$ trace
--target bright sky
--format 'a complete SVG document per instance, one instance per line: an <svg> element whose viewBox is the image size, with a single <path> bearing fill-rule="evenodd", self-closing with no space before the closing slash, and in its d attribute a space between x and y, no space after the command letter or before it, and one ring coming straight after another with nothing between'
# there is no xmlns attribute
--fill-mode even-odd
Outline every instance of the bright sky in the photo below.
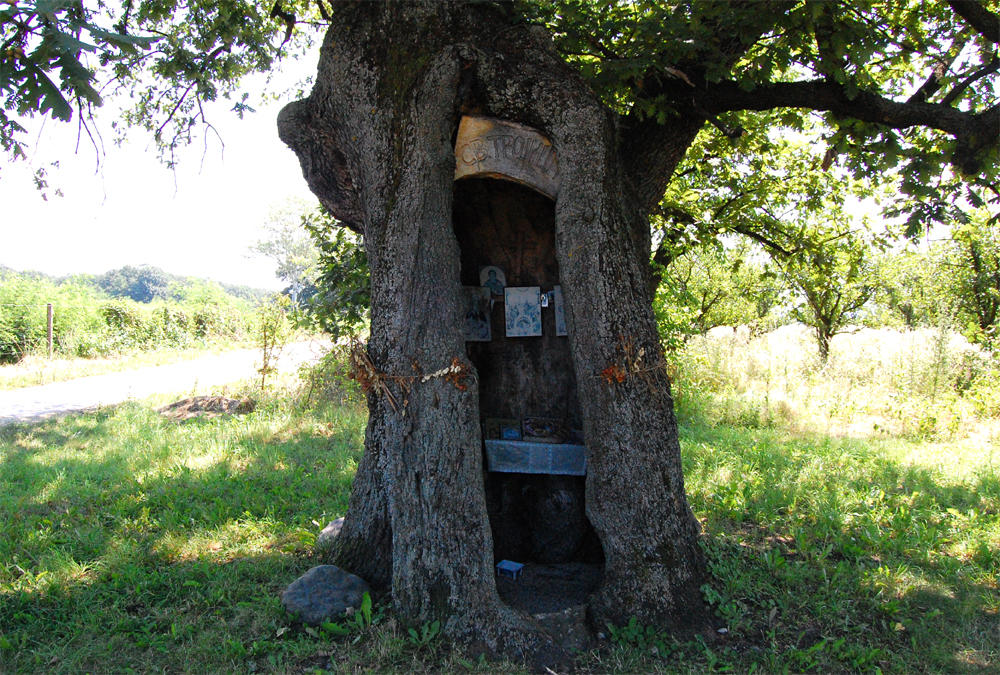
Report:
<svg viewBox="0 0 1000 675"><path fill-rule="evenodd" d="M110 116L99 118L99 125L106 130L105 156L95 171L96 154L85 138L76 154L76 125L47 120L40 134L32 130L29 163L0 156L0 264L19 270L36 270L51 274L99 273L125 265L153 265L175 274L204 277L230 283L277 289L284 286L274 278L274 263L259 257L249 258L249 248L264 236L262 227L269 213L297 199L315 202L304 181L296 157L277 137L275 119L284 102L258 106L240 121L230 109L233 103L222 101L208 115L222 137L225 147L214 136L193 146L184 150L175 173L158 162L155 148L145 135L135 130L131 141L119 148L111 143ZM33 168L47 166L50 185L47 202L33 186ZM62 190L64 197L54 196L55 187ZM59 168L48 168L57 159Z"/></svg>

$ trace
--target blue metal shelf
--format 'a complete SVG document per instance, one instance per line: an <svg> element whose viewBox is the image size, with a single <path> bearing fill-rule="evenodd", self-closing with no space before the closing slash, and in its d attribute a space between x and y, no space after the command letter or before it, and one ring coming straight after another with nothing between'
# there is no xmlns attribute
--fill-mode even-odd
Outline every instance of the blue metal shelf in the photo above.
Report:
<svg viewBox="0 0 1000 675"><path fill-rule="evenodd" d="M584 445L568 444L555 444L524 441L485 440L488 470L495 472L539 474L570 475L582 476L586 474L586 449Z"/></svg>

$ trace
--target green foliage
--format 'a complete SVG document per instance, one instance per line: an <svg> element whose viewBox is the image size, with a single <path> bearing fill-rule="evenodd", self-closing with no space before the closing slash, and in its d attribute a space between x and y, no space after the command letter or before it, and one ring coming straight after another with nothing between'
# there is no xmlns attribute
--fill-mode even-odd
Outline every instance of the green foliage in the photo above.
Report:
<svg viewBox="0 0 1000 675"><path fill-rule="evenodd" d="M949 266L957 305L962 317L966 335L971 339L993 347L1000 336L1000 223L997 216L991 216L983 210L979 210L969 222L957 223L952 235L952 247Z"/></svg>
<svg viewBox="0 0 1000 675"><path fill-rule="evenodd" d="M412 645L418 648L428 647L440 635L440 622L436 620L428 623L421 624L419 631L411 626L408 630L408 634L407 641Z"/></svg>
<svg viewBox="0 0 1000 675"><path fill-rule="evenodd" d="M364 633L383 619L383 607L373 610L372 598L367 591L363 595L361 605L355 610L349 610L346 617L338 622L328 621L322 623L320 627L323 633L335 637L340 637L356 633Z"/></svg>
<svg viewBox="0 0 1000 675"><path fill-rule="evenodd" d="M934 115L950 115L959 110L984 112L997 104L995 38L975 30L945 2L834 2L672 3L547 0L520 3L527 16L551 29L556 47L581 73L609 106L621 113L666 124L693 114L688 101L722 83L734 91L761 94L712 118L709 108L717 102L706 92L702 113L712 121L675 175L682 183L711 190L737 177L733 197L766 203L767 198L783 199L783 189L768 169L767 157L785 140L807 130L816 155L826 167L836 162L856 176L898 183L900 189L886 205L889 214L907 214L907 234L916 237L932 224L953 220L960 197L979 203L992 193L998 169L995 127L978 136L961 140L935 129ZM903 106L926 106L920 122L894 125L888 117L859 120L856 115L809 111L807 98L788 108L766 100L775 83L818 82L837 87L844 100L857 102L857 112L871 99L885 98Z"/></svg>
<svg viewBox="0 0 1000 675"><path fill-rule="evenodd" d="M275 264L275 275L287 285L284 292L290 296L293 303L298 303L303 293L315 293L319 250L309 235L300 225L301 213L308 209L300 203L297 207L286 208L271 214L265 224L266 237L255 244L252 248L253 252L271 259Z"/></svg>
<svg viewBox="0 0 1000 675"><path fill-rule="evenodd" d="M6 274L0 286L0 362L5 363L16 362L45 339L46 327L45 291L50 289L40 288L28 280L16 275Z"/></svg>
<svg viewBox="0 0 1000 675"><path fill-rule="evenodd" d="M107 61L137 56L141 50L147 50L156 39L112 33L94 24L95 12L82 4L57 0L27 0L22 2L12 2L0 11L0 35L3 50L0 54L0 91L4 96L4 107L0 112L0 146L15 157L24 155L17 133L25 131L7 112L13 110L18 114L47 113L58 120L69 121L75 106L101 105L102 100L95 86L94 72L83 64L87 54L100 54Z"/></svg>
<svg viewBox="0 0 1000 675"><path fill-rule="evenodd" d="M652 217L652 228L661 235L653 259L668 261L692 247L716 241L722 235L740 235L777 256L788 256L803 246L804 223L823 220L827 208L847 198L855 200L871 196L876 190L871 181L853 180L841 169L825 170L821 127L814 123L787 126L782 113L773 112L755 121L757 125L735 140L713 128L704 128L688 149L685 159L667 188L658 212Z"/></svg>
<svg viewBox="0 0 1000 675"><path fill-rule="evenodd" d="M109 295L116 298L128 298L137 302L148 303L158 298L162 299L168 297L168 287L171 282L170 276L159 268L148 266L126 266L109 272L97 277L96 282L97 286Z"/></svg>
<svg viewBox="0 0 1000 675"><path fill-rule="evenodd" d="M274 296L269 301L259 305L256 312L255 333L256 342L261 350L261 365L257 372L260 374L260 385L261 391L265 389L267 377L277 371L276 362L287 343L292 331L292 325L288 315L291 307L291 302L287 296Z"/></svg>
<svg viewBox="0 0 1000 675"><path fill-rule="evenodd" d="M923 251L908 249L883 255L878 264L879 293L877 299L884 312L875 321L896 322L911 328L953 324L970 340L991 349L995 347L1000 319L1000 229L997 218L984 209L979 209L952 224L950 235L946 240L933 242Z"/></svg>
<svg viewBox="0 0 1000 675"><path fill-rule="evenodd" d="M247 301L226 294L218 284L198 280L174 281L160 292L171 297L139 303L127 297L112 299L99 289L101 279L125 277L111 273L95 280L76 278L58 281L43 276L5 272L0 275L0 362L10 363L44 347L46 336L46 303L54 305L53 335L56 355L94 357L146 350L158 347L187 347L198 341L220 338L240 339L249 334L251 307Z"/></svg>
<svg viewBox="0 0 1000 675"><path fill-rule="evenodd" d="M188 313L182 309L163 306L153 311L150 331L152 341L157 344L168 344L183 346L192 340L192 323Z"/></svg>
<svg viewBox="0 0 1000 675"><path fill-rule="evenodd" d="M901 250L885 252L874 260L878 282L878 289L873 299L874 314L869 321L876 325L892 325L913 329L937 326L944 322L950 321L955 311L954 287L950 278L950 267L946 261L946 246L936 243L925 250L918 250L911 245Z"/></svg>
<svg viewBox="0 0 1000 675"><path fill-rule="evenodd" d="M299 325L324 331L336 337L358 333L367 321L370 298L367 257L361 237L340 226L339 222L319 207L309 208L299 205L278 211L269 217L268 236L253 247L255 253L271 258L276 264L277 277L289 285L282 292L290 297L294 306L294 318Z"/></svg>
<svg viewBox="0 0 1000 675"><path fill-rule="evenodd" d="M370 286L368 261L363 242L360 236L340 226L338 222L323 210L318 209L301 215L301 224L319 251L319 273L315 287L303 294L308 304L307 314L312 323L334 336L357 333L367 323L370 304Z"/></svg>
<svg viewBox="0 0 1000 675"><path fill-rule="evenodd" d="M754 331L767 330L774 323L773 312L783 291L780 281L764 262L761 255L745 244L731 247L714 244L707 244L689 250L673 260L663 272L654 303L654 310L663 340L669 349L677 349L690 335L703 334L713 327L747 325Z"/></svg>
<svg viewBox="0 0 1000 675"><path fill-rule="evenodd" d="M102 296L92 288L73 281L58 284L46 278L35 278L12 272L0 273L0 363L13 363L35 350L44 348L46 337L46 303L53 303L55 310L53 320L54 347L57 352L72 352L79 340L100 330L102 321L97 311Z"/></svg>
<svg viewBox="0 0 1000 675"><path fill-rule="evenodd" d="M202 103L233 96L245 74L269 71L275 60L289 49L298 51L310 42L311 36L300 33L287 45L274 39L285 30L284 22L257 3L243 1L175 3L158 0L120 3L90 3L55 0L20 0L0 10L0 93L5 101L0 114L0 147L15 158L24 156L22 118L42 113L67 122L74 114L84 120L109 95L132 102L123 115L123 124L111 124L123 136L132 125L149 131L168 163L176 146L191 140L194 128L207 124L202 112ZM244 93L232 108L239 114L252 110ZM308 3L292 3L288 5L311 17Z"/></svg>
<svg viewBox="0 0 1000 675"><path fill-rule="evenodd" d="M168 288L170 297L176 302L188 308L191 319L190 324L196 337L203 338L217 335L240 338L247 334L251 323L247 314L251 307L258 304L261 300L247 301L241 296L234 296L226 291L223 286L213 281L187 279L182 281L172 281Z"/></svg>
<svg viewBox="0 0 1000 675"><path fill-rule="evenodd" d="M781 268L786 281L797 294L796 303L790 311L793 318L814 329L821 360L825 362L829 354L830 340L852 321L857 321L863 308L876 290L876 281L870 257L870 244L849 231L832 233L828 230L819 235L820 239L798 253L782 261Z"/></svg>
<svg viewBox="0 0 1000 675"><path fill-rule="evenodd" d="M121 331L141 331L144 327L144 322L143 317L137 306L128 304L120 301L118 302L108 303L101 308L101 314L108 327Z"/></svg>
<svg viewBox="0 0 1000 675"><path fill-rule="evenodd" d="M606 625L611 641L619 645L637 649L643 652L652 652L660 656L667 656L671 650L667 647L670 642L669 635L653 626L642 626L634 616L623 626Z"/></svg>
<svg viewBox="0 0 1000 675"><path fill-rule="evenodd" d="M119 300L102 306L100 312L106 326L103 337L103 348L108 353L117 353L143 349L148 341L151 334L145 313L138 305Z"/></svg>

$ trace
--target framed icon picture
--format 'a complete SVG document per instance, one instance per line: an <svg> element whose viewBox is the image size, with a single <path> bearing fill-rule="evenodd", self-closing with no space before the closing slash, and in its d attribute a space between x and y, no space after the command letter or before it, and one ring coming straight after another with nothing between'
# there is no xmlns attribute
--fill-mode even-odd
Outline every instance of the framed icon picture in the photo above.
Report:
<svg viewBox="0 0 1000 675"><path fill-rule="evenodd" d="M506 285L506 280L504 272L499 267L493 266L488 266L480 269L480 285L489 288L493 296L503 296Z"/></svg>
<svg viewBox="0 0 1000 675"><path fill-rule="evenodd" d="M519 337L542 336L540 293L540 287L534 286L532 287L508 287L504 289L505 299L505 313L506 337Z"/></svg>
<svg viewBox="0 0 1000 675"><path fill-rule="evenodd" d="M464 307L463 318L463 329L465 340L469 342L487 342L492 340L490 303L491 299L491 290L485 287L463 286Z"/></svg>

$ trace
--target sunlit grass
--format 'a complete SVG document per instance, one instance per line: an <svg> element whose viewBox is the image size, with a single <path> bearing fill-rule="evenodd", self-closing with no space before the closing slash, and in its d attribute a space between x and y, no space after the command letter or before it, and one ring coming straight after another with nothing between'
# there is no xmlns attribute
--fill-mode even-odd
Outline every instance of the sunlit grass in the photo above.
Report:
<svg viewBox="0 0 1000 675"><path fill-rule="evenodd" d="M950 672L1000 668L1000 443L991 382L998 368L994 356L975 352L944 332L869 331L840 337L827 365L817 363L805 332L786 329L782 334L745 341L733 335L699 339L676 358L686 482L691 503L708 533L705 545L714 579L705 592L729 630L718 657L740 669L755 664L765 670L870 670ZM743 649L762 650L748 661Z"/></svg>
<svg viewBox="0 0 1000 675"><path fill-rule="evenodd" d="M693 338L683 351L671 356L675 396L683 414L685 409L697 410L705 422L742 426L787 428L808 433L865 438L909 437L930 440L972 439L981 444L1000 439L1000 363L994 355L964 341L956 332L938 329L913 331L862 329L834 337L828 363L821 364L811 333L803 326L790 325L764 335L752 337L726 329Z"/></svg>
<svg viewBox="0 0 1000 675"><path fill-rule="evenodd" d="M517 668L468 658L442 641L419 647L384 605L373 628L344 637L295 625L279 606L278 595L287 584L320 560L312 549L321 526L344 513L363 440L365 413L357 402L303 410L292 390L279 388L248 415L175 423L154 413L167 396L31 425L0 429L0 672L360 672L511 671ZM687 492L707 535L703 541L711 575L703 591L725 633L681 643L658 633L647 643L626 632L579 659L580 672L924 672L991 672L1000 668L1000 477L996 442L971 438L882 433L870 438L809 430L790 405L788 419L730 416L706 403L707 397L681 401L681 435ZM733 391L704 388L720 402Z"/></svg>
<svg viewBox="0 0 1000 675"><path fill-rule="evenodd" d="M95 672L171 669L209 671L244 670L247 655L289 622L276 601L279 590L311 565L311 548L318 526L345 512L350 481L361 448L364 414L355 404L302 413L282 398L265 399L252 415L174 423L153 412L159 401L136 403L33 425L0 429L0 671ZM305 633L267 651L282 663L314 648L315 639Z"/></svg>

